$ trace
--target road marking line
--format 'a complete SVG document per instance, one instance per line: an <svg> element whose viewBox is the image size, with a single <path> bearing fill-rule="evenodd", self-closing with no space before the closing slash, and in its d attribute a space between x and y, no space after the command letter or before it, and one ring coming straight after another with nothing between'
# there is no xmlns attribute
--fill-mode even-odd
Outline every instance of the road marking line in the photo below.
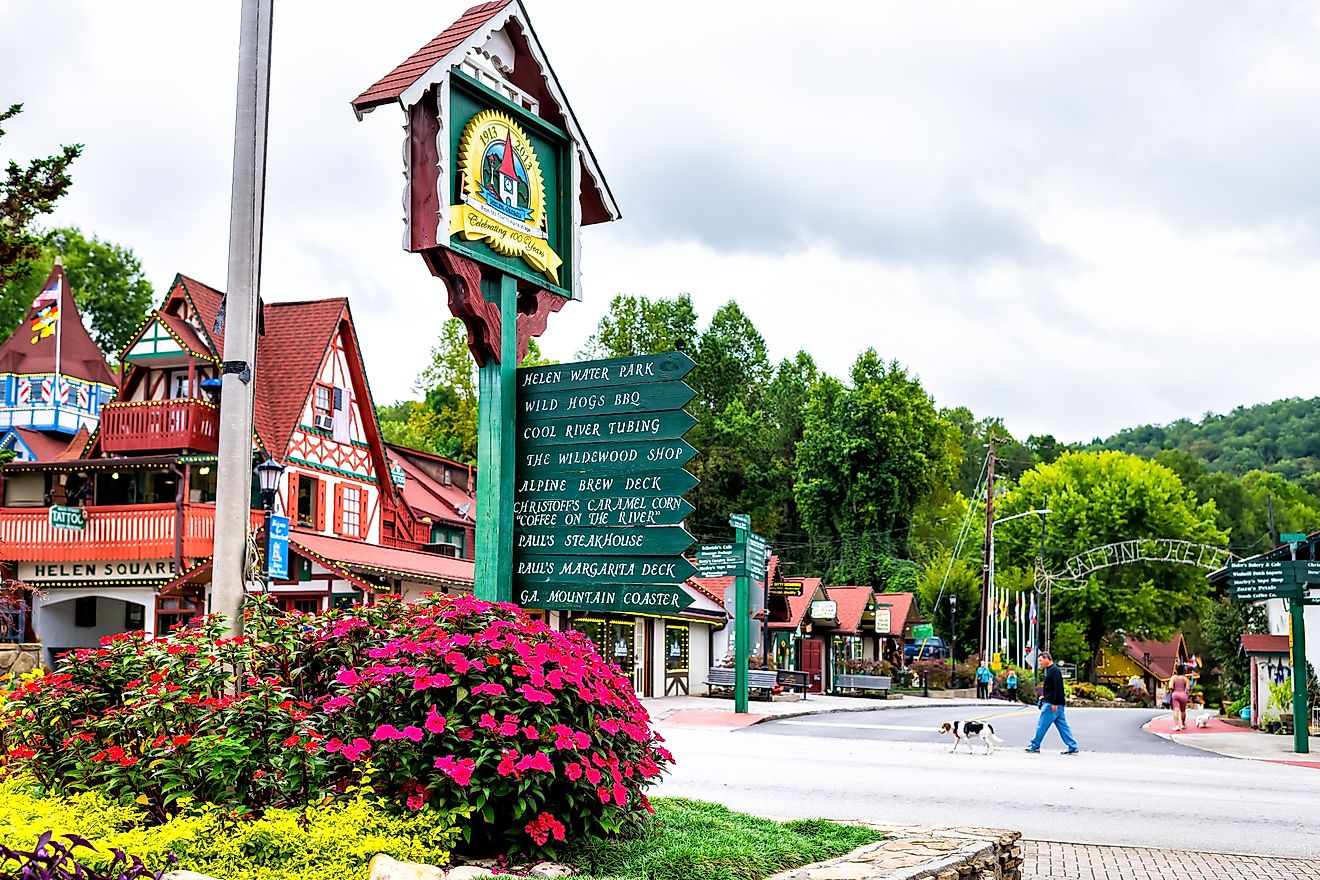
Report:
<svg viewBox="0 0 1320 880"><path fill-rule="evenodd" d="M814 726L818 727L905 731L917 731L931 733L939 733L938 727L924 726L871 724L848 723L834 723L818 721L790 720L784 720L774 723L796 726Z"/></svg>

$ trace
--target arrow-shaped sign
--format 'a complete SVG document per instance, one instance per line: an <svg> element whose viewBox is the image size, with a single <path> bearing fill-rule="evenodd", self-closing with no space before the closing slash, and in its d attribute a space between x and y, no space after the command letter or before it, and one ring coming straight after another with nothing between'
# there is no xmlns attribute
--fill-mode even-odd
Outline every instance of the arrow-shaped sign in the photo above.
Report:
<svg viewBox="0 0 1320 880"><path fill-rule="evenodd" d="M633 385L649 381L680 380L695 367L695 362L682 352L672 351L658 354L535 367L522 368L517 371L517 385L519 393L540 393L554 390L589 388L619 385Z"/></svg>
<svg viewBox="0 0 1320 880"><path fill-rule="evenodd" d="M680 409L695 397L696 392L680 380L613 387L565 390L518 396L517 409L519 423L595 415L647 413Z"/></svg>
<svg viewBox="0 0 1320 880"><path fill-rule="evenodd" d="M570 444L612 444L642 441L675 440L683 436L698 420L683 410L654 413L591 416L522 423L517 428L517 446L519 453L533 449Z"/></svg>
<svg viewBox="0 0 1320 880"><path fill-rule="evenodd" d="M693 603L695 599L681 586L640 586L625 585L602 587L523 587L518 590L518 603L521 607L556 610L577 610L631 614L661 614L681 611Z"/></svg>
<svg viewBox="0 0 1320 880"><path fill-rule="evenodd" d="M547 555L522 555L515 559L513 577L515 586L560 585L681 584L696 572L695 567L682 556L649 556L621 557L602 555L555 556Z"/></svg>
<svg viewBox="0 0 1320 880"><path fill-rule="evenodd" d="M678 525L654 527L622 528L559 528L547 529L535 527L515 530L514 547L519 553L550 554L590 554L636 556L640 555L655 556L682 554L694 541L691 535Z"/></svg>
<svg viewBox="0 0 1320 880"><path fill-rule="evenodd" d="M600 443L568 448L557 446L541 448L529 443L518 448L515 471L519 478L556 474L588 474L594 476L621 475L655 471L662 468L673 467L675 472L696 455L698 451L684 440L663 440L625 443Z"/></svg>

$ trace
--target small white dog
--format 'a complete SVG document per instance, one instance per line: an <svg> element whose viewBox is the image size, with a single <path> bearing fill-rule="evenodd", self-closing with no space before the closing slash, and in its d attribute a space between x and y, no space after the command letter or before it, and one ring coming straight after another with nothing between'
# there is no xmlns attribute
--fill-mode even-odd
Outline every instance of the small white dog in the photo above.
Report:
<svg viewBox="0 0 1320 880"><path fill-rule="evenodd" d="M1195 720L1195 727L1200 728L1207 728L1212 716L1210 712L1200 712Z"/></svg>
<svg viewBox="0 0 1320 880"><path fill-rule="evenodd" d="M939 730L939 734L952 733L955 739L954 752L965 742L968 746L968 752L972 754L972 739L979 739L984 745L986 755L993 752L995 743L1002 744L1003 740L995 735L993 728L988 722L971 721L944 722Z"/></svg>

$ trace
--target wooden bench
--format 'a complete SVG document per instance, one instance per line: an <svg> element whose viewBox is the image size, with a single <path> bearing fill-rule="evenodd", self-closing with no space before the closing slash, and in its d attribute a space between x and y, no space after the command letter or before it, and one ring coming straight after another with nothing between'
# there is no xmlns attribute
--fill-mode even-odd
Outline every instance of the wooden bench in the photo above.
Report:
<svg viewBox="0 0 1320 880"><path fill-rule="evenodd" d="M887 697L891 687L891 676L886 676L851 674L841 674L836 677L835 684L836 690L883 691Z"/></svg>
<svg viewBox="0 0 1320 880"><path fill-rule="evenodd" d="M793 670L777 670L754 669L748 670L747 683L749 691L760 691L768 700L775 687L801 691L805 700L807 688L807 675ZM706 683L711 688L727 688L731 689L735 687L735 669L727 667L717 667L710 669Z"/></svg>

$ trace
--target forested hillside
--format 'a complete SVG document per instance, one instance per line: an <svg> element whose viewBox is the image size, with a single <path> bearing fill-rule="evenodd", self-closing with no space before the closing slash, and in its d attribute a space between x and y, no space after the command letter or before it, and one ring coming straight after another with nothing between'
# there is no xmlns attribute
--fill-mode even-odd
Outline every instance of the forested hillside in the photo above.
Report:
<svg viewBox="0 0 1320 880"><path fill-rule="evenodd" d="M1290 398L1250 407L1239 407L1226 414L1208 414L1198 422L1182 419L1166 426L1146 425L1124 430L1106 439L1093 442L1089 448L1122 451L1153 459L1160 451L1181 450L1203 463L1208 470L1226 472L1241 476L1254 469L1275 473L1304 487L1313 494L1320 495L1320 398L1305 399Z"/></svg>

